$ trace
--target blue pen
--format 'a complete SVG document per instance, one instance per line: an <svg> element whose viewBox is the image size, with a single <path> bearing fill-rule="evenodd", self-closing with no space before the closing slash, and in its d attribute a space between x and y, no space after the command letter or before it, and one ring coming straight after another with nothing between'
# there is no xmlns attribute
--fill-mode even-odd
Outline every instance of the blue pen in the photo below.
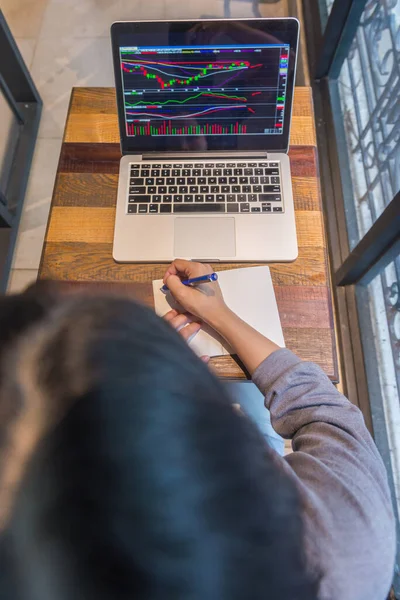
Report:
<svg viewBox="0 0 400 600"><path fill-rule="evenodd" d="M182 284L188 286L194 284L217 281L218 277L217 273L213 273L209 274L190 279L182 281ZM165 293L169 291L168 287L165 285L161 286L161 291Z"/></svg>

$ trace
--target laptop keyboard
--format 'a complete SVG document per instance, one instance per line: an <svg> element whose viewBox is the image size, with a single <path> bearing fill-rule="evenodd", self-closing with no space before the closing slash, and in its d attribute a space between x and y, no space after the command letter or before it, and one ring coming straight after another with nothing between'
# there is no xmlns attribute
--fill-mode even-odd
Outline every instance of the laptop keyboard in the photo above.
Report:
<svg viewBox="0 0 400 600"><path fill-rule="evenodd" d="M235 162L206 162L176 163L172 162L152 163L131 163L130 168L130 176L127 213L133 214L204 213L282 213L284 210L281 187L280 162L263 161Z"/></svg>

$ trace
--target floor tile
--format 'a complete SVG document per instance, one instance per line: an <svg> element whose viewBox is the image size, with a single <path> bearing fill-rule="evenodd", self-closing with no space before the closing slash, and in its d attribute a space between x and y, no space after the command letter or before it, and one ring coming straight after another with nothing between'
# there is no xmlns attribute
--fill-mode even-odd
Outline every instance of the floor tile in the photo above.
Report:
<svg viewBox="0 0 400 600"><path fill-rule="evenodd" d="M36 45L37 41L33 38L16 38L15 40L20 51L24 61L28 69L30 69L33 60L34 52Z"/></svg>
<svg viewBox="0 0 400 600"><path fill-rule="evenodd" d="M3 13L14 37L31 38L36 38L39 34L44 13L48 0L2 0L0 7Z"/></svg>
<svg viewBox="0 0 400 600"><path fill-rule="evenodd" d="M166 0L166 18L173 19L198 18L203 16L214 17L222 17L224 14L224 4L223 0L188 0L184 1L180 0Z"/></svg>
<svg viewBox="0 0 400 600"><path fill-rule="evenodd" d="M163 19L165 15L165 0L149 0L145 2L141 0L117 0L111 1L99 0L50 0L44 19L41 34L41 38L50 38L70 36L77 37L109 37L110 27L114 21L145 19Z"/></svg>
<svg viewBox="0 0 400 600"><path fill-rule="evenodd" d="M12 269L9 280L7 291L7 293L17 293L21 292L28 286L36 281L38 273L37 269Z"/></svg>
<svg viewBox="0 0 400 600"><path fill-rule="evenodd" d="M62 138L72 86L114 86L114 81L110 42L108 38L94 38L80 39L68 37L69 38L59 38L55 44L54 39L48 38L39 40L36 50L31 71L32 76L44 103L39 134L39 138Z"/></svg>
<svg viewBox="0 0 400 600"><path fill-rule="evenodd" d="M39 265L50 205L61 146L61 139L39 139L37 142L21 219L18 234L13 264L13 269L37 269Z"/></svg>

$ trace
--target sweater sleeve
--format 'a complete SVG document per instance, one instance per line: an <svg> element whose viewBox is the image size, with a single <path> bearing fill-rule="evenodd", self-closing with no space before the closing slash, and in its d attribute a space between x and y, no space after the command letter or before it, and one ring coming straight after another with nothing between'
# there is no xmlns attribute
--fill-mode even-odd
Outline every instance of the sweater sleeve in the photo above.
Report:
<svg viewBox="0 0 400 600"><path fill-rule="evenodd" d="M253 380L265 396L265 406L270 410L272 427L283 437L292 440L293 453L282 459L282 466L297 485L302 501L306 557L310 567L321 575L320 597L324 600L385 600L391 584L395 557L395 525L386 471L376 447L365 425L361 412L339 393L320 368L312 363L303 362L287 349L281 349L269 356L254 373Z"/></svg>

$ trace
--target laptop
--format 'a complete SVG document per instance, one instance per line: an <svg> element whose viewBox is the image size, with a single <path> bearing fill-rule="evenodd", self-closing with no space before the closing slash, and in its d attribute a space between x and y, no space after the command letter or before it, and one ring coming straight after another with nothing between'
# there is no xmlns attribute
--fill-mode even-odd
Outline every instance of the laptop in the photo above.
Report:
<svg viewBox="0 0 400 600"><path fill-rule="evenodd" d="M169 262L177 257L208 262L294 261L298 252L288 150L299 35L299 21L293 18L116 22L111 26L111 34L122 157L120 164L113 250L113 256L116 262Z"/></svg>

